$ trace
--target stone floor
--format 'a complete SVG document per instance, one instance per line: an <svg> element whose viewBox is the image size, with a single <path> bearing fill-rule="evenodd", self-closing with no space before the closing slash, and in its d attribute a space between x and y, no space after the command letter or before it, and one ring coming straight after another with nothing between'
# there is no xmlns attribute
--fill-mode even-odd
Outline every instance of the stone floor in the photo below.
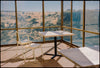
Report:
<svg viewBox="0 0 100 68"><path fill-rule="evenodd" d="M18 50L16 46L10 46L8 47L1 47L1 67L74 67L74 64L64 57L58 57L58 56L53 59L50 58L53 57L49 55L45 55L41 56L42 52L41 54L41 49L40 48L36 49L35 50L35 55L37 60L35 62L33 59L32 50L31 49L27 49L25 52L24 49L23 50L22 46L19 46ZM54 49L53 46L54 48L54 43L44 43L43 45L42 43L43 53L46 53L48 50L49 52L47 52L52 54L54 53ZM63 43L59 43L58 41L57 45L58 43L58 49L64 49L69 48L69 46ZM27 59L26 58L26 62L24 62L23 54L26 55ZM16 52L18 52L18 55L16 55Z"/></svg>

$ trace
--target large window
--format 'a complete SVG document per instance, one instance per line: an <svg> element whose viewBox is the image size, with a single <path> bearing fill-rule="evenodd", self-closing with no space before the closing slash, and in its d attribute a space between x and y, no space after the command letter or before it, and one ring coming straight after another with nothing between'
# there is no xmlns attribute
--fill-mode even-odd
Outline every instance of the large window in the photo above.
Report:
<svg viewBox="0 0 100 68"><path fill-rule="evenodd" d="M71 38L73 44L77 45L78 46L82 46L84 44L85 46L92 47L98 47L99 45L99 34L98 36L99 28L100 28L99 25L99 2L97 1L85 1L85 7L83 5L84 2L82 1L73 1L72 3L73 7L72 5L73 9L72 7L73 12L72 15L73 13L72 18L73 18L72 23L72 32L76 35L72 36L72 40ZM83 27L83 22L84 24L83 19L83 8L85 8L85 30L86 30L85 33L85 38L83 38L83 30L84 32ZM64 40L69 42L69 39L64 39ZM83 44L83 40L85 40L85 44L84 42ZM63 26L65 26L65 21L64 24ZM63 9L66 10L66 8ZM67 0L66 2L68 3ZM64 3L65 5L65 2Z"/></svg>
<svg viewBox="0 0 100 68"><path fill-rule="evenodd" d="M18 27L18 30L20 32L25 32L23 33L27 34L31 33L31 31L34 33L30 35L34 37L32 38L34 39L30 38L33 42L41 42L43 41L43 37L39 34L38 33L39 31L43 31L43 27L45 29L45 31L56 31L61 29L61 8L63 8L63 26L64 26L63 30L71 32L72 31L75 35L71 37L69 36L67 36L63 37L63 40L70 42L78 46L82 46L84 44L89 47L98 47L99 45L99 28L100 30L99 24L100 26L99 17L99 1L85 1L85 3L82 1L63 1L63 7L61 7L61 1L16 1L17 7L16 5L17 13L17 18L16 20L15 9L15 1L1 1L1 35L1 45L10 44L15 44L16 42L17 37L16 34L16 28ZM85 23L84 22L83 19L83 12L84 12L83 8L85 8ZM54 40L54 38L52 37L48 38L45 38L46 41L50 40ZM83 23L84 25L85 24L85 31L83 28ZM58 40L62 39L60 38L62 37L57 37ZM44 9L44 15L41 14L43 14L43 7ZM71 16L71 9L72 11L72 17ZM85 34L84 36L83 32L84 30ZM18 24L18 26L15 24L19 23ZM71 21L71 17L72 19L72 23ZM83 6L84 4L85 6L85 7ZM85 42L82 41L85 40ZM17 22L15 21L18 20ZM45 22L42 21L44 20ZM42 26L46 26L44 27ZM72 9L71 8L72 6ZM44 19L43 17L44 16Z"/></svg>
<svg viewBox="0 0 100 68"><path fill-rule="evenodd" d="M16 28L15 15L15 2L13 1L1 1L1 28L4 28L2 29L7 28Z"/></svg>
<svg viewBox="0 0 100 68"><path fill-rule="evenodd" d="M15 2L13 1L1 1L1 21L0 26L1 24L1 29L9 29L10 28L15 29L16 27L15 13ZM15 44L16 42L16 35L15 30L1 30L1 36L0 41L1 39L1 45L11 44Z"/></svg>
<svg viewBox="0 0 100 68"><path fill-rule="evenodd" d="M85 25L85 29L89 31L98 32L99 32L99 27L100 29L99 25L100 21L99 23L99 2L97 1L86 1L86 9L85 20L86 18L85 23L86 21Z"/></svg>
<svg viewBox="0 0 100 68"><path fill-rule="evenodd" d="M65 36L64 35L63 40L69 42L71 41L71 37L69 36ZM63 30L66 31L70 32L72 30L64 28Z"/></svg>
<svg viewBox="0 0 100 68"><path fill-rule="evenodd" d="M67 26L70 27L71 21L71 1L64 1L63 4L63 9L64 7L63 12L63 26Z"/></svg>
<svg viewBox="0 0 100 68"><path fill-rule="evenodd" d="M54 26L61 26L61 1L44 1L45 15L45 27ZM55 31L60 30L60 28L45 28L45 31ZM50 40L54 40L54 38L52 37L48 38L45 38L46 41ZM57 37L57 39L60 39L60 37Z"/></svg>
<svg viewBox="0 0 100 68"><path fill-rule="evenodd" d="M65 26L70 27L71 25L71 1L63 1L63 26ZM63 40L69 42L70 42L70 36L67 36L63 37ZM69 31L70 32L72 30L64 28L63 30L65 31Z"/></svg>
<svg viewBox="0 0 100 68"><path fill-rule="evenodd" d="M17 1L17 7L18 13L17 11L18 15L18 26L19 28L26 27L38 27L43 26L42 23L42 1Z"/></svg>
<svg viewBox="0 0 100 68"><path fill-rule="evenodd" d="M99 11L100 13L99 8L99 2L97 1L86 1L86 9L85 20L86 18L85 23L85 28L87 31L98 32L99 32L99 27L100 29L99 24L100 26L99 18L99 14L100 16ZM86 31L85 36L85 46L92 47L99 47L99 35L90 33L87 33Z"/></svg>
<svg viewBox="0 0 100 68"><path fill-rule="evenodd" d="M32 36L30 37L29 37L31 41L36 42L43 42L43 37L38 33L44 30L40 29L42 28L38 28L36 29L23 29L19 30L19 34L22 33ZM21 39L23 35L21 35L20 38Z"/></svg>
<svg viewBox="0 0 100 68"><path fill-rule="evenodd" d="M82 40L83 36L82 31L75 30L74 29L72 33L76 34L72 37L72 43L78 46L81 46L82 48L82 42L83 38Z"/></svg>
<svg viewBox="0 0 100 68"><path fill-rule="evenodd" d="M17 13L18 17L18 27L21 28L25 28L29 27L27 28L36 27L42 27L43 26L42 17L42 1L17 1L17 8L18 12L17 10L18 15ZM31 36L34 38L31 38L30 36L31 41L36 42L42 42L43 40L43 36L42 38L38 32L41 31L43 31L42 28L38 28L36 29L23 29L19 30L21 32L25 32L25 34L31 33L32 32Z"/></svg>
<svg viewBox="0 0 100 68"><path fill-rule="evenodd" d="M61 22L61 1L44 1L45 15L45 26L60 26Z"/></svg>
<svg viewBox="0 0 100 68"><path fill-rule="evenodd" d="M88 33L86 31L85 36L85 46L90 47L99 47L99 35Z"/></svg>
<svg viewBox="0 0 100 68"><path fill-rule="evenodd" d="M1 33L1 45L12 44L16 44L16 31L14 30L2 30Z"/></svg>
<svg viewBox="0 0 100 68"><path fill-rule="evenodd" d="M83 1L73 1L73 17L72 15L73 21L72 19L73 23L73 28L77 28L82 29L83 25L82 27L83 21Z"/></svg>

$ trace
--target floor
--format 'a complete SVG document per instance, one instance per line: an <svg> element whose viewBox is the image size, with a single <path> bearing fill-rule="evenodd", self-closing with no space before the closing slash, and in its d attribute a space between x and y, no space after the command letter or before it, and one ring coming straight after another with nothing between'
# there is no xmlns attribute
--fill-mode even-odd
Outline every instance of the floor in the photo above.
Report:
<svg viewBox="0 0 100 68"><path fill-rule="evenodd" d="M49 55L45 55L41 56L42 53L41 52L40 48L36 49L35 50L35 55L37 60L35 61L34 61L32 53L32 50L31 49L27 49L25 52L22 48L22 46L19 46L18 50L16 46L10 46L8 47L1 47L1 67L74 67L74 64L68 60L64 57L58 57L58 56L53 59L50 58L53 57ZM43 53L46 53L48 50L49 52L47 52L52 54L54 53L54 47L53 49L54 43L44 43L43 45L42 43ZM69 46L63 43L58 42L57 45L58 43L58 49L64 49L69 48ZM27 58L25 63L23 57L23 56L24 52ZM18 55L16 55L16 52L18 52Z"/></svg>

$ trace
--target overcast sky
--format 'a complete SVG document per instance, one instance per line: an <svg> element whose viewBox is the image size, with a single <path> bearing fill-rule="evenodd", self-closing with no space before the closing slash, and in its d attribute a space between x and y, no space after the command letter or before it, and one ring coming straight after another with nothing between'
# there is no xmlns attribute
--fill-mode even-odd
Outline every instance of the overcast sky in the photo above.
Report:
<svg viewBox="0 0 100 68"><path fill-rule="evenodd" d="M42 1L18 1L17 4L17 10L20 11L31 11L38 12L42 12ZM61 1L45 1L45 11L49 11L52 12L57 11L61 11ZM14 11L15 9L15 5L14 7L15 2L13 1L1 1L1 11ZM99 9L99 1L87 1L86 4L86 9ZM83 2L81 1L73 1L73 9L78 10L83 9ZM64 10L70 9L70 5L71 5L70 1L64 1Z"/></svg>

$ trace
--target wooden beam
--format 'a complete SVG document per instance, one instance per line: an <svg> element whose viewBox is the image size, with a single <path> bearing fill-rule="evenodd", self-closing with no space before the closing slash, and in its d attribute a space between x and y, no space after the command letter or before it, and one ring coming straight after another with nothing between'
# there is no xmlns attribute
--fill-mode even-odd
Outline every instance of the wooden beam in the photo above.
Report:
<svg viewBox="0 0 100 68"><path fill-rule="evenodd" d="M17 0L15 0L15 10L16 22L16 31L18 32L18 24L17 13ZM16 39L18 42L18 34L17 32L16 35L17 38Z"/></svg>
<svg viewBox="0 0 100 68"><path fill-rule="evenodd" d="M44 28L60 28L62 26L47 26Z"/></svg>
<svg viewBox="0 0 100 68"><path fill-rule="evenodd" d="M81 29L68 27L67 26L63 26L63 28L76 30L85 32L95 34L100 35L100 33L96 32L89 31Z"/></svg>
<svg viewBox="0 0 100 68"><path fill-rule="evenodd" d="M73 11L73 2L71 0L71 25L70 23L71 27L70 25L71 29L71 34L72 32L72 19L73 15L72 17ZM70 36L71 41L70 41L72 45L72 36Z"/></svg>
<svg viewBox="0 0 100 68"><path fill-rule="evenodd" d="M83 43L82 41L83 45L81 46L85 47L85 31L84 33L85 29L85 1L83 1Z"/></svg>
<svg viewBox="0 0 100 68"><path fill-rule="evenodd" d="M33 29L44 28L42 27L27 27L23 28L5 28L0 30L16 30L19 29L17 30L24 29ZM60 26L46 26L48 27L43 27L46 28L60 28Z"/></svg>
<svg viewBox="0 0 100 68"><path fill-rule="evenodd" d="M63 30L63 0L61 0L61 30Z"/></svg>
<svg viewBox="0 0 100 68"><path fill-rule="evenodd" d="M16 30L16 28L3 28L5 29L0 29L3 30Z"/></svg>
<svg viewBox="0 0 100 68"><path fill-rule="evenodd" d="M63 0L61 0L61 30L63 30ZM63 37L61 37L61 40L63 40Z"/></svg>
<svg viewBox="0 0 100 68"><path fill-rule="evenodd" d="M20 29L33 29L44 28L42 27L26 27L28 28L24 27L26 28L17 28Z"/></svg>
<svg viewBox="0 0 100 68"><path fill-rule="evenodd" d="M43 24L43 31L45 31L45 16L44 12L45 14L44 9L44 0L42 2L42 14L43 18L42 16ZM43 37L43 42L45 42L45 37Z"/></svg>

